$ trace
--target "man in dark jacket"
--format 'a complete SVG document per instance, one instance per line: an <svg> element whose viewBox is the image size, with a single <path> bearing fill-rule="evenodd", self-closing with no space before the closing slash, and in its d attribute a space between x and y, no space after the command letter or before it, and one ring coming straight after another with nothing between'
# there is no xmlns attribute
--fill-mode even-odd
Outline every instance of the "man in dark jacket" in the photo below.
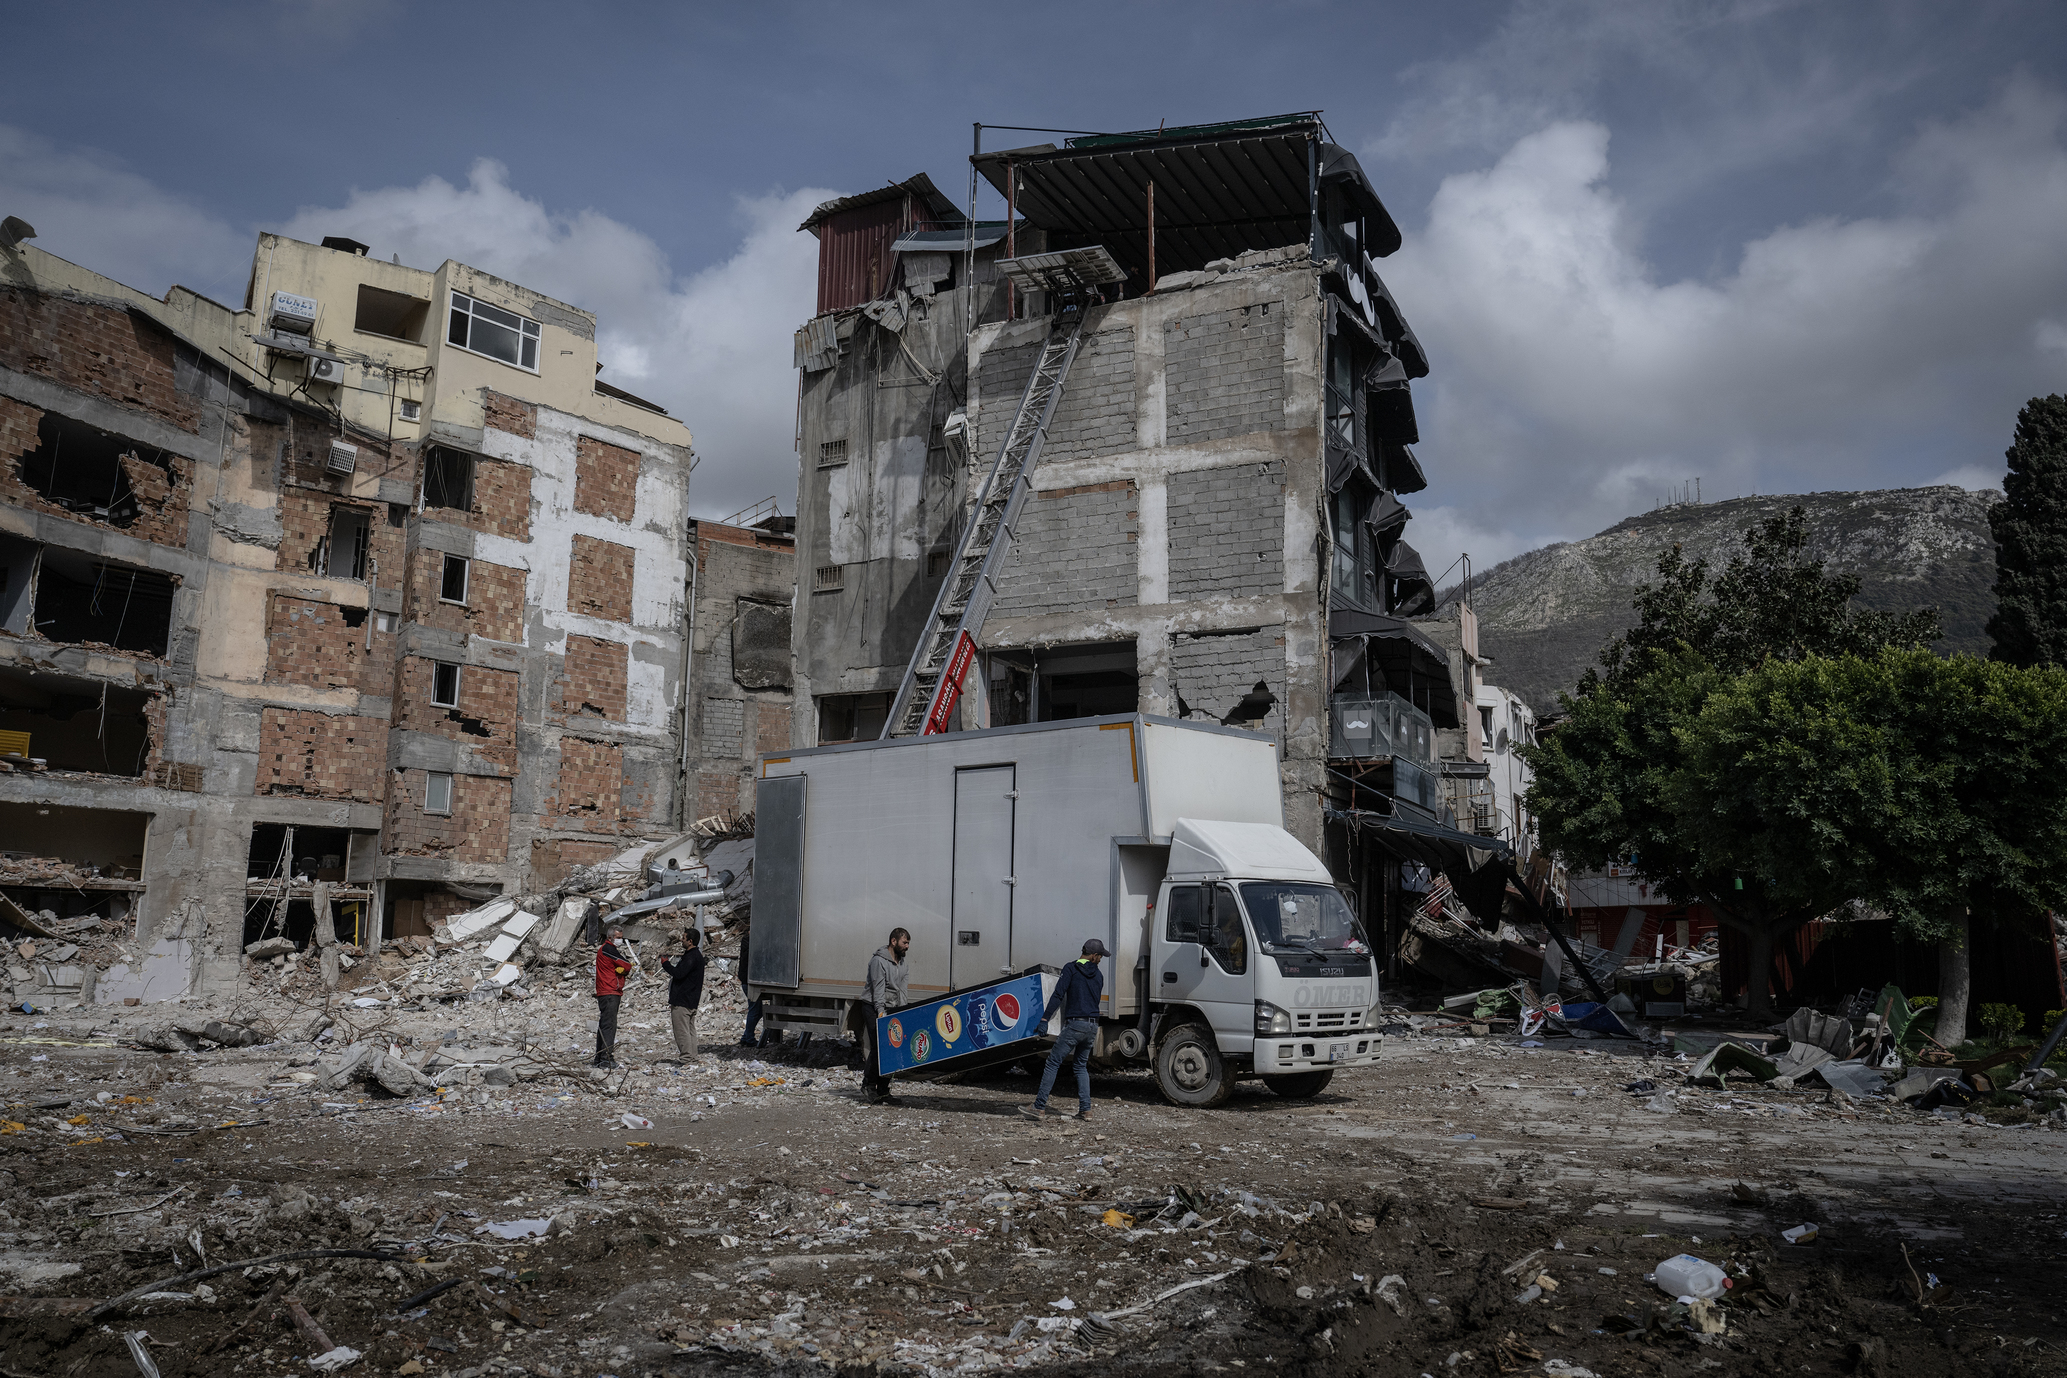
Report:
<svg viewBox="0 0 2067 1378"><path fill-rule="evenodd" d="M761 999L753 996L748 981L748 965L750 942L750 932L741 938L737 960L736 976L742 991L748 998L744 1030L738 1042L741 1047L755 1047L767 1040L757 1036L757 1028L762 1018L763 1008ZM775 1037L780 1038L779 1032Z"/></svg>
<svg viewBox="0 0 2067 1378"><path fill-rule="evenodd" d="M707 960L700 947L700 933L694 926L683 929L684 951L672 959L663 959L660 965L669 978L669 1009L673 1034L679 1057L684 1061L695 1061L698 1050L696 1016L700 1003Z"/></svg>
<svg viewBox="0 0 2067 1378"><path fill-rule="evenodd" d="M1037 1121L1047 1115L1047 1103L1064 1060L1073 1059L1079 1100L1078 1121L1091 1119L1090 1081L1087 1064L1097 1036L1103 983L1099 962L1109 953L1101 940L1092 937L1083 944L1081 957L1067 966L1043 1014L1043 1023L1060 1008L1063 1021L1061 1032L1047 1060L1034 1104L1021 1112Z"/></svg>
<svg viewBox="0 0 2067 1378"><path fill-rule="evenodd" d="M633 961L616 945L623 941L623 929L613 927L606 942L598 948L596 959L596 994L599 1010L594 1067L615 1068L614 1051L618 1014L627 975L633 970Z"/></svg>

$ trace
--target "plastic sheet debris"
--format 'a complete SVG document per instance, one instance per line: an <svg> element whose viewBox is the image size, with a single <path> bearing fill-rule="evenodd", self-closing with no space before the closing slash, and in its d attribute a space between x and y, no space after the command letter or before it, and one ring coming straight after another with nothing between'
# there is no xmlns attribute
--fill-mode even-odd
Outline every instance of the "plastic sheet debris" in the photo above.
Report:
<svg viewBox="0 0 2067 1378"><path fill-rule="evenodd" d="M309 1367L316 1372L325 1373L336 1372L356 1362L361 1357L361 1352L348 1346L339 1345L324 1353L307 1360Z"/></svg>
<svg viewBox="0 0 2067 1378"><path fill-rule="evenodd" d="M1781 1232L1782 1238L1791 1244L1805 1244L1815 1241L1819 1235L1818 1227L1812 1223L1805 1223Z"/></svg>
<svg viewBox="0 0 2067 1378"><path fill-rule="evenodd" d="M1757 1081L1770 1081L1780 1074L1774 1062L1740 1043L1724 1041L1709 1049L1688 1072L1688 1081L1693 1084L1720 1087L1725 1084L1728 1072L1735 1070L1744 1071Z"/></svg>
<svg viewBox="0 0 2067 1378"><path fill-rule="evenodd" d="M621 1117L621 1124L627 1129L638 1131L649 1130L653 1128L653 1122L646 1118L630 1112L625 1112Z"/></svg>
<svg viewBox="0 0 2067 1378"><path fill-rule="evenodd" d="M476 1227L474 1233L487 1233L502 1240L515 1240L533 1237L543 1237L551 1231L552 1221L546 1218L529 1218L503 1222L493 1222Z"/></svg>
<svg viewBox="0 0 2067 1378"><path fill-rule="evenodd" d="M137 1369L147 1378L160 1378L160 1372L143 1345L148 1338L148 1332L139 1330L124 1333L123 1337L130 1356Z"/></svg>

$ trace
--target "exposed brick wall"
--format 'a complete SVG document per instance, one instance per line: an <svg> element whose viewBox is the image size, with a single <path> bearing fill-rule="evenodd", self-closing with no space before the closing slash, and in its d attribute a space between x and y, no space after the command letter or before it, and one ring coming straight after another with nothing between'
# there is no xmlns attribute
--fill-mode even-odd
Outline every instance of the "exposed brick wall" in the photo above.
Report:
<svg viewBox="0 0 2067 1378"><path fill-rule="evenodd" d="M373 615L365 608L348 609L331 603L275 592L268 609L266 682L300 684L323 689L349 689L363 694L384 695L390 693L395 633L373 631L369 653L367 620Z"/></svg>
<svg viewBox="0 0 2067 1378"><path fill-rule="evenodd" d="M565 822L588 831L609 832L619 827L624 783L622 749L615 744L570 737L561 738L559 771L553 801L553 811Z"/></svg>
<svg viewBox="0 0 2067 1378"><path fill-rule="evenodd" d="M515 730L519 715L519 673L473 665L461 665L457 708L433 704L435 660L419 656L404 656L395 679L394 727L447 737L473 748L481 757L512 773L517 769Z"/></svg>
<svg viewBox="0 0 2067 1378"><path fill-rule="evenodd" d="M561 682L560 707L569 716L579 715L623 722L626 710L629 648L622 643L577 635L569 635Z"/></svg>
<svg viewBox="0 0 2067 1378"><path fill-rule="evenodd" d="M1262 731L1280 732L1283 726L1287 676L1282 627L1266 627L1252 633L1172 637L1170 662L1173 688L1193 714L1216 722L1232 711L1259 680L1265 682L1278 701L1265 718Z"/></svg>
<svg viewBox="0 0 2067 1378"><path fill-rule="evenodd" d="M756 755L779 753L787 750L791 745L794 710L790 703L764 700L756 703L756 726L755 749Z"/></svg>
<svg viewBox="0 0 2067 1378"><path fill-rule="evenodd" d="M1286 309L1282 300L1235 307L1169 322L1166 346L1166 438L1170 444L1192 443L1284 428L1285 370L1283 355Z"/></svg>
<svg viewBox="0 0 2067 1378"><path fill-rule="evenodd" d="M475 455L473 465L472 499L469 509L425 506L426 518L521 541L530 538L531 468Z"/></svg>
<svg viewBox="0 0 2067 1378"><path fill-rule="evenodd" d="M1092 334L1081 343L1041 456L1043 463L1092 457L1133 449L1137 438L1134 374L1135 331L1129 325Z"/></svg>
<svg viewBox="0 0 2067 1378"><path fill-rule="evenodd" d="M525 571L475 559L470 562L468 600L464 607L440 601L444 554L420 548L409 555L406 605L408 619L426 626L463 635L477 635L496 642L522 643Z"/></svg>
<svg viewBox="0 0 2067 1378"><path fill-rule="evenodd" d="M199 402L176 389L175 342L169 334L131 312L10 287L0 290L0 363L153 415L187 432L199 432Z"/></svg>
<svg viewBox="0 0 2067 1378"><path fill-rule="evenodd" d="M1029 375L1039 354L1040 344L1035 342L988 350L977 363L978 385L977 441L971 462L986 466L994 459L1015 413Z"/></svg>
<svg viewBox="0 0 2067 1378"><path fill-rule="evenodd" d="M28 482L24 467L41 444L38 428L45 414L41 409L6 398L0 398L0 502L90 525L116 527L127 534L157 544L183 547L186 543L192 463L185 457L164 453L140 442L133 453L122 455L117 462L138 503L139 512L124 525L107 522L50 500ZM39 469L39 476L47 477L47 470Z"/></svg>
<svg viewBox="0 0 2067 1378"><path fill-rule="evenodd" d="M531 854L529 887L535 891L550 889L579 869L608 859L622 850L619 843L568 839L534 838L531 845Z"/></svg>
<svg viewBox="0 0 2067 1378"><path fill-rule="evenodd" d="M451 815L431 815L422 810L427 773L419 769L395 769L384 824L383 851L391 855L428 856L464 863L501 864L507 860L512 780L490 776L454 775Z"/></svg>
<svg viewBox="0 0 2067 1378"><path fill-rule="evenodd" d="M1138 601L1137 560L1138 514L1136 492L1131 481L1116 482L1039 492L1021 509L1019 530L993 610L993 616L1018 616L1087 611L1112 606L1132 606Z"/></svg>
<svg viewBox="0 0 2067 1378"><path fill-rule="evenodd" d="M692 813L697 820L719 814L750 811L754 806L744 787L747 777L739 771L724 772L706 769L697 779L697 795Z"/></svg>
<svg viewBox="0 0 2067 1378"><path fill-rule="evenodd" d="M741 756L744 731L746 704L742 699L730 697L707 697L702 704L700 742L704 759L712 763L728 760L737 761Z"/></svg>
<svg viewBox="0 0 2067 1378"><path fill-rule="evenodd" d="M577 466L574 505L577 512L629 523L634 517L641 456L638 452L584 435L577 439Z"/></svg>
<svg viewBox="0 0 2067 1378"><path fill-rule="evenodd" d="M572 539L569 582L569 610L625 624L631 621L634 552L632 548L577 533Z"/></svg>
<svg viewBox="0 0 2067 1378"><path fill-rule="evenodd" d="M1167 507L1170 591L1173 602L1205 597L1280 593L1284 586L1284 464L1275 461L1236 468L1182 472L1169 478Z"/></svg>
<svg viewBox="0 0 2067 1378"><path fill-rule="evenodd" d="M327 468L333 440L342 440L356 447L355 474L394 477L408 472L406 460L398 460L383 446L360 435L346 436L331 428L316 425L304 420L294 425L287 452L284 477L288 483L305 485L328 492L340 492L352 481L330 473Z"/></svg>
<svg viewBox="0 0 2067 1378"><path fill-rule="evenodd" d="M322 572L321 560L334 508L364 512L369 520L369 554L378 564L380 584L393 589L400 581L406 528L391 524L387 505L341 499L329 493L287 486L279 495L279 513L282 531L275 567L282 572Z"/></svg>
<svg viewBox="0 0 2067 1378"><path fill-rule="evenodd" d="M379 719L273 707L262 709L256 793L300 795L378 803L382 796L388 724Z"/></svg>
<svg viewBox="0 0 2067 1378"><path fill-rule="evenodd" d="M537 405L491 390L483 389L485 428L497 430L526 439L535 438Z"/></svg>

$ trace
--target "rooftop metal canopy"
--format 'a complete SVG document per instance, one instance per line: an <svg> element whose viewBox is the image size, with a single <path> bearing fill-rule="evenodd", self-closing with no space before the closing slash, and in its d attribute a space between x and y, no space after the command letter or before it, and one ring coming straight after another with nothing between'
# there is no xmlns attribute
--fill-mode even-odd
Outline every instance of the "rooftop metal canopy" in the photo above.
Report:
<svg viewBox="0 0 2067 1378"><path fill-rule="evenodd" d="M1012 198L1017 214L1067 243L1071 238L1104 244L1132 278L1145 279L1148 272L1147 188L1155 186L1155 261L1159 274L1196 268L1243 252L1306 243L1310 235L1316 182L1342 191L1370 228L1370 251L1382 257L1399 247L1399 231L1352 157L1328 141L1318 117L1299 115L1231 124L1074 139L1061 148L1048 144L976 155L972 163L1001 194L1007 193L1007 165L1016 170L1018 184Z"/></svg>

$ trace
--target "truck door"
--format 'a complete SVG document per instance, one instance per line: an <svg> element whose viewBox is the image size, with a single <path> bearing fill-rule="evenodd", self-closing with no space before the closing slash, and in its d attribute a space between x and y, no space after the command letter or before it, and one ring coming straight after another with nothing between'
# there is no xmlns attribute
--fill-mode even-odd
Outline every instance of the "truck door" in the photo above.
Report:
<svg viewBox="0 0 2067 1378"><path fill-rule="evenodd" d="M1248 965L1254 957L1233 889L1226 885L1171 884L1165 892L1152 981L1153 999L1198 1006L1213 1026L1223 1052L1248 1053L1254 1044L1254 999Z"/></svg>
<svg viewBox="0 0 2067 1378"><path fill-rule="evenodd" d="M950 984L955 990L986 983L1010 971L1014 888L1015 766L1006 765L958 770L956 774L951 905L952 946L950 960Z"/></svg>

